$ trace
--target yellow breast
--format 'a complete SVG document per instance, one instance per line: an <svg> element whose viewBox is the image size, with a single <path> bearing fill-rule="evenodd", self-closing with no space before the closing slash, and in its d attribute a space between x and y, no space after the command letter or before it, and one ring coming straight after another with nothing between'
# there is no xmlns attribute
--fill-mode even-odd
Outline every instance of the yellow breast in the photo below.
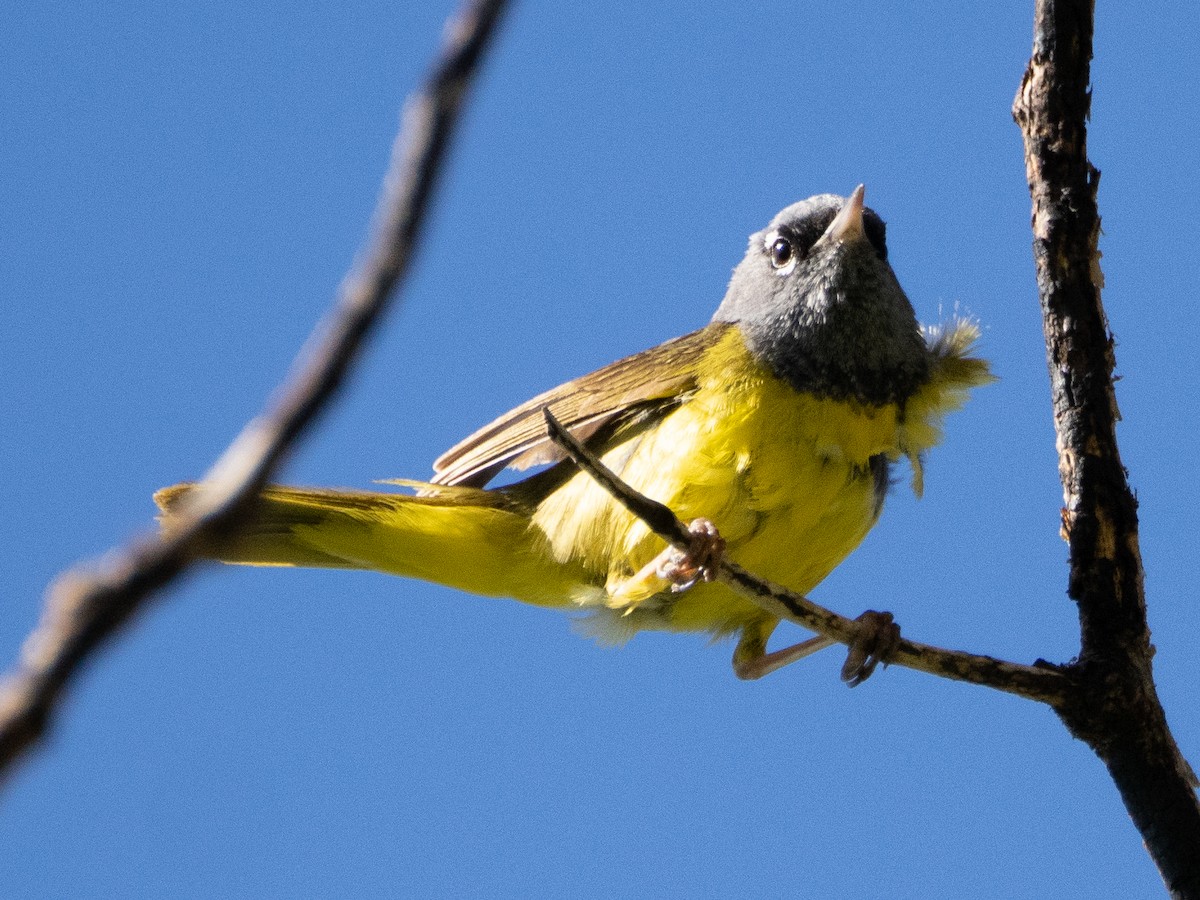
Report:
<svg viewBox="0 0 1200 900"><path fill-rule="evenodd" d="M701 516L714 522L725 539L729 557L752 571L801 592L808 592L859 544L878 516L879 498L870 459L881 454L896 459L902 452L896 406L868 407L802 395L755 363L735 330L705 356L694 396L647 431L606 454L605 461L633 487L671 507L684 522ZM717 584L700 585L684 593L664 593L664 582L634 576L663 549L664 543L617 504L587 476L578 475L544 502L534 517L560 561L579 561L605 585L574 598L581 606L618 607L620 631L659 628L727 633L763 616L757 607Z"/></svg>

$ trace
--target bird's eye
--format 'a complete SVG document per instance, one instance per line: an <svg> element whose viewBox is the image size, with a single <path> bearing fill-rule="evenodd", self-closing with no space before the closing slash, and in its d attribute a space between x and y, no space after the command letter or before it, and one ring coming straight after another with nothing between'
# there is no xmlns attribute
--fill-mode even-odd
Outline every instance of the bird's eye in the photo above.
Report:
<svg viewBox="0 0 1200 900"><path fill-rule="evenodd" d="M783 237L778 237L771 243L770 252L771 263L774 268L779 269L786 267L793 259L794 253L794 249L791 241Z"/></svg>

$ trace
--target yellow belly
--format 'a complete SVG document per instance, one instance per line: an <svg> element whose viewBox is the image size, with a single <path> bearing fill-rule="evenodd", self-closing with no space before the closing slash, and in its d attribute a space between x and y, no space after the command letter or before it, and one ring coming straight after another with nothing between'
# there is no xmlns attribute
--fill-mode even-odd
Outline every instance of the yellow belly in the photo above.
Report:
<svg viewBox="0 0 1200 900"><path fill-rule="evenodd" d="M695 395L651 429L606 454L605 461L636 489L669 505L684 522L701 516L714 522L727 544L727 556L751 571L802 593L810 591L859 544L877 518L879 499L869 460L880 453L894 459L900 454L896 408L859 406L801 395L753 362L733 331L707 358ZM767 619L758 607L718 584L703 584L681 593L663 592L661 583L630 584L640 570L665 547L662 541L611 500L589 477L578 475L544 501L533 518L560 562L579 563L605 587L580 591L575 603L602 611L599 630L616 640L646 628L727 633Z"/></svg>

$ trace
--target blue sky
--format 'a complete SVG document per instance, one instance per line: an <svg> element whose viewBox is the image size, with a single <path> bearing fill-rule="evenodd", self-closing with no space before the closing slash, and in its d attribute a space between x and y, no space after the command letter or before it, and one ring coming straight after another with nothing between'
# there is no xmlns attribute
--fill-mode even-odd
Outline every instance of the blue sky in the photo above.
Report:
<svg viewBox="0 0 1200 900"><path fill-rule="evenodd" d="M158 602L84 674L47 746L8 783L0 812L0 893L20 897L583 896L1044 897L1153 896L1161 885L1100 763L1044 707L895 668L851 692L838 682L836 650L752 684L735 680L724 647L691 636L645 635L616 651L580 639L561 615L372 574L211 568L197 573ZM366 487L374 478L423 477L436 454L491 417L545 388L706 322L750 233L793 200L866 182L868 202L888 221L891 261L922 319L934 321L959 305L985 324L983 348L1002 380L977 394L928 461L923 501L897 488L875 533L813 596L844 613L891 608L911 638L1023 661L1070 659L1078 642L1057 518L1061 502L1031 256L1021 143L1008 111L1030 49L1031 3L697 4L663 1L647 14L601 4L520 3L507 21L469 110L414 275L348 391L287 467L287 481ZM403 96L424 71L451 3L415 4L18 4L0 35L0 286L5 302L0 344L0 562L6 575L0 659L13 661L53 573L151 526L153 489L200 473L272 391L354 256L373 205ZM1200 24L1187 3L1099 7L1090 157L1100 169L1106 306L1117 341L1122 450L1139 498L1159 690L1183 750L1200 763L1193 447L1197 426L1197 97L1194 57Z"/></svg>

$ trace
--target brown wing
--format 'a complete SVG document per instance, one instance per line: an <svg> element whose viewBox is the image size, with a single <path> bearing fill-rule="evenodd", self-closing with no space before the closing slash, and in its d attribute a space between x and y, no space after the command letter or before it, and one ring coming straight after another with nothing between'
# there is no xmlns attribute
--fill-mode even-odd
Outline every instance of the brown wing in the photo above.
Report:
<svg viewBox="0 0 1200 900"><path fill-rule="evenodd" d="M717 341L728 325L716 322L700 330L623 359L539 395L490 423L451 448L434 462L433 484L482 486L504 467L522 469L563 459L561 451L548 440L542 410L548 406L561 423L579 439L585 442L607 426L613 426L630 417L654 420L686 398L695 387L696 359Z"/></svg>

